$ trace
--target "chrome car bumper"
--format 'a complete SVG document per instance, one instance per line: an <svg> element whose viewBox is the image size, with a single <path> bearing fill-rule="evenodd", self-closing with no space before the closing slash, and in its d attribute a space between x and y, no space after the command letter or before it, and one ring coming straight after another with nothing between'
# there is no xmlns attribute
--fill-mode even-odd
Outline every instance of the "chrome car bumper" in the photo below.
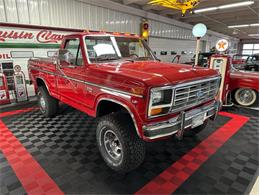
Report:
<svg viewBox="0 0 260 195"><path fill-rule="evenodd" d="M214 101L214 102L208 105L203 106L186 112L182 112L177 116L169 120L155 123L143 126L143 130L145 137L149 138L150 139L155 139L168 136L175 134L178 136L176 137L182 138L184 130L188 128L194 128L204 123L205 120L209 118L214 119L215 119L220 108L220 102L218 101Z"/></svg>

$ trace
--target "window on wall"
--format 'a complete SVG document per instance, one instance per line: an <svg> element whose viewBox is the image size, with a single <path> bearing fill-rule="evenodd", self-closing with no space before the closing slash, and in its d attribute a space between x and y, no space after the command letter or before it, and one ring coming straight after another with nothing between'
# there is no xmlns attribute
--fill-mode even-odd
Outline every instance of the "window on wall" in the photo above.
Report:
<svg viewBox="0 0 260 195"><path fill-rule="evenodd" d="M259 53L259 44L243 44L243 49L242 54L249 55L256 54L254 53Z"/></svg>

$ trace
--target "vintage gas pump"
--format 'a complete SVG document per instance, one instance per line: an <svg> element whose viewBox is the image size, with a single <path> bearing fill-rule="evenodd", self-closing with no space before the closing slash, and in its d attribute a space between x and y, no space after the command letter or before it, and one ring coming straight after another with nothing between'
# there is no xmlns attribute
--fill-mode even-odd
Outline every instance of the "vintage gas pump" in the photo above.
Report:
<svg viewBox="0 0 260 195"><path fill-rule="evenodd" d="M9 104L11 103L10 98L8 87L7 82L6 76L2 73L0 73L0 105Z"/></svg>
<svg viewBox="0 0 260 195"><path fill-rule="evenodd" d="M229 96L231 99L229 88L230 75L231 65L231 59L229 56L222 54L216 54L211 56L210 61L209 68L213 69L218 70L221 75L222 79L220 85L219 95L219 99L222 103L223 106L231 106L233 105L230 100L229 102ZM224 40L219 40L216 46L216 47L219 52L223 52L227 50L228 46L228 41Z"/></svg>
<svg viewBox="0 0 260 195"><path fill-rule="evenodd" d="M17 64L14 68L15 71L14 76L14 80L16 96L16 100L17 102L28 101L28 96L26 84L25 80L25 76L23 72L21 71L21 67L18 65Z"/></svg>

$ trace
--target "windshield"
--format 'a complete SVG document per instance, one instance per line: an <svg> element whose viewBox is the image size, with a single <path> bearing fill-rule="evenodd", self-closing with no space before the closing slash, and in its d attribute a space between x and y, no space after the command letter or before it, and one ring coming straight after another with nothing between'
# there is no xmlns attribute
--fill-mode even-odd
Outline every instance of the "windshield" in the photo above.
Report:
<svg viewBox="0 0 260 195"><path fill-rule="evenodd" d="M89 61L92 63L96 63L104 61L109 61L122 59L125 60L137 60L141 61L148 60L153 60L155 59L151 51L147 45L143 40L136 38L121 37L105 36L87 36L85 39L85 44L86 44Z"/></svg>
<svg viewBox="0 0 260 195"><path fill-rule="evenodd" d="M247 63L259 63L259 56L250 56L249 58L248 56Z"/></svg>
<svg viewBox="0 0 260 195"><path fill-rule="evenodd" d="M245 60L249 57L248 56L244 55L235 55L234 57L233 55L233 60Z"/></svg>

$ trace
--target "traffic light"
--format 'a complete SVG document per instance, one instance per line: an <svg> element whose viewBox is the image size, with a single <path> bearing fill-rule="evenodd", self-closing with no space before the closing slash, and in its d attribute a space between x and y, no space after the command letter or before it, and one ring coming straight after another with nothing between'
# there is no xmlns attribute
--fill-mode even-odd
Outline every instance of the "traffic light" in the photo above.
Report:
<svg viewBox="0 0 260 195"><path fill-rule="evenodd" d="M149 24L146 20L145 22L142 22L141 27L141 37L146 41L148 41L149 35Z"/></svg>

